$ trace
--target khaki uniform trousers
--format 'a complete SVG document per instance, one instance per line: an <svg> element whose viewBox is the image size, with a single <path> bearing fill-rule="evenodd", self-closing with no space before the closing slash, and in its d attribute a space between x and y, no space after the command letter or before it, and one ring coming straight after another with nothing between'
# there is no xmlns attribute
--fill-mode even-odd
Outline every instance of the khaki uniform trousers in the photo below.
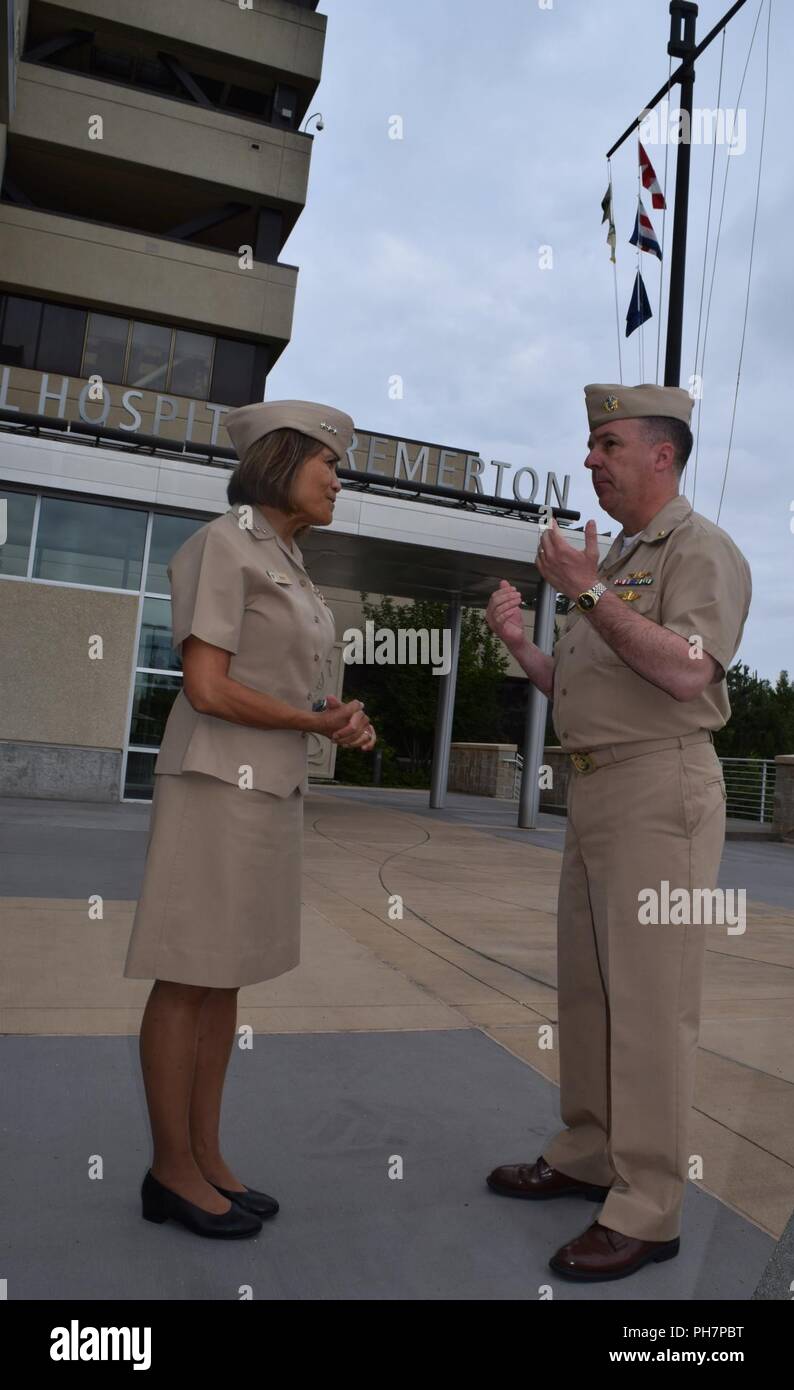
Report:
<svg viewBox="0 0 794 1390"><path fill-rule="evenodd" d="M705 943L703 925L639 924L643 889L692 889L714 889L725 838L725 788L720 764L710 741L691 742L691 734L679 746L603 764L590 773L570 772L568 826L562 865L558 913L558 985L561 1131L542 1151L547 1162L567 1175L611 1188L597 1219L603 1225L638 1239L669 1240L678 1236L689 1163L688 1128L693 1095Z"/></svg>

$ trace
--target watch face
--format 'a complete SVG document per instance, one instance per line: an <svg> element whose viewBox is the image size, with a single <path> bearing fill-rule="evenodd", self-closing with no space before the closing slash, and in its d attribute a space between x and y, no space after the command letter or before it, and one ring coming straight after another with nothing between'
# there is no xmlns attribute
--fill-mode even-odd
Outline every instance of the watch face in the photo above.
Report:
<svg viewBox="0 0 794 1390"><path fill-rule="evenodd" d="M592 594L586 593L579 598L579 605L582 610L589 611L595 606L595 600Z"/></svg>

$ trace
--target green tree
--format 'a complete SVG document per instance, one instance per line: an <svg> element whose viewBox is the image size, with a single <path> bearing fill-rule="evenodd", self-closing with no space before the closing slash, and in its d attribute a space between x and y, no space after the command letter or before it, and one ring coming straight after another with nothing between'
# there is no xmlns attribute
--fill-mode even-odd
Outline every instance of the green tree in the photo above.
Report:
<svg viewBox="0 0 794 1390"><path fill-rule="evenodd" d="M721 757L772 758L778 754L794 750L794 689L785 670L781 671L774 687L768 680L762 679L745 664L737 663L727 672L727 685L732 715L726 727L715 735L715 747Z"/></svg>
<svg viewBox="0 0 794 1390"><path fill-rule="evenodd" d="M439 680L430 664L382 664L366 662L350 666L345 682L345 698L363 700L377 730L383 754L382 782L387 785L428 785L437 716ZM501 741L503 734L499 691L510 662L501 643L493 635L479 610L463 609L452 738L459 741ZM421 600L399 605L389 596L374 604L361 592L364 620L372 622L377 651L379 631L388 630L396 635L402 630L444 630L447 611L445 603ZM337 754L336 775L341 781L371 781L371 757L340 749Z"/></svg>

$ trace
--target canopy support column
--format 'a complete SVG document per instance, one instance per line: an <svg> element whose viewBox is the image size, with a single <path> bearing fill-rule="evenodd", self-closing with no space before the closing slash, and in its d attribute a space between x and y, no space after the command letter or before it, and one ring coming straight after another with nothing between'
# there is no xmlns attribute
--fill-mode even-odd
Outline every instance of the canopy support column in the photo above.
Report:
<svg viewBox="0 0 794 1390"><path fill-rule="evenodd" d="M443 808L446 803L450 751L462 621L461 597L457 595L449 602L446 621L451 634L450 671L436 678L439 684L437 714L433 756L430 798L429 805L435 809Z"/></svg>
<svg viewBox="0 0 794 1390"><path fill-rule="evenodd" d="M536 686L530 685L524 734L523 763L519 801L518 828L536 829L539 807L539 770L543 763L545 729L548 700ZM551 654L554 640L554 622L556 607L556 591L543 580L537 590L533 641L544 653Z"/></svg>

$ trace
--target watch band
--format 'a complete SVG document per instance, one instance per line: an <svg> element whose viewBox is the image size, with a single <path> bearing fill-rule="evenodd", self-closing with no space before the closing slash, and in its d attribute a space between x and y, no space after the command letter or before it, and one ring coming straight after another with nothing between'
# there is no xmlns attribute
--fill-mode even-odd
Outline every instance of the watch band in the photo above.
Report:
<svg viewBox="0 0 794 1390"><path fill-rule="evenodd" d="M578 609L583 612L590 612L596 605L599 600L607 590L607 585L602 582L597 582L578 596L575 602Z"/></svg>

